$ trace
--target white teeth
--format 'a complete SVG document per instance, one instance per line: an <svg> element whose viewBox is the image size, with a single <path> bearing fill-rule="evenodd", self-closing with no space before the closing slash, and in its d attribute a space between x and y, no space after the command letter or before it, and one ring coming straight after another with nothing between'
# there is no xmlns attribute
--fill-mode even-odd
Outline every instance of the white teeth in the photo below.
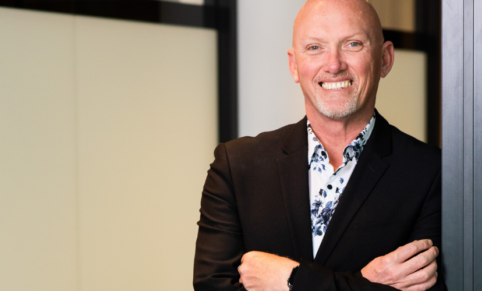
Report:
<svg viewBox="0 0 482 291"><path fill-rule="evenodd" d="M352 83L351 81L347 80L348 81L336 82L322 82L322 86L324 89L333 90L340 90L349 87Z"/></svg>

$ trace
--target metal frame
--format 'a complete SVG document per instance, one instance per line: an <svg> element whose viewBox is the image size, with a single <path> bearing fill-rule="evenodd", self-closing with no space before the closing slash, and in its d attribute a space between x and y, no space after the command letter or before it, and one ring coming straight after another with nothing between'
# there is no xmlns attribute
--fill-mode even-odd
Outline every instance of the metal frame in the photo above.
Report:
<svg viewBox="0 0 482 291"><path fill-rule="evenodd" d="M219 142L224 142L238 137L238 109L237 52L237 0L205 0L205 6L192 5L170 2L165 2L154 0L118 0L114 1L104 0L5 0L0 0L0 6L14 8L81 15L128 20L188 26L215 29L218 33L218 122Z"/></svg>
<svg viewBox="0 0 482 291"><path fill-rule="evenodd" d="M465 291L482 290L482 188L481 171L482 153L476 149L482 145L482 81L478 77L482 71L482 52L478 47L482 42L482 20L478 16L482 10L482 4L476 0L442 0L442 58L443 62L442 73L442 93L443 135L442 142L443 154L442 163L443 167L442 192L442 222L443 266L446 272L445 276L448 289Z"/></svg>

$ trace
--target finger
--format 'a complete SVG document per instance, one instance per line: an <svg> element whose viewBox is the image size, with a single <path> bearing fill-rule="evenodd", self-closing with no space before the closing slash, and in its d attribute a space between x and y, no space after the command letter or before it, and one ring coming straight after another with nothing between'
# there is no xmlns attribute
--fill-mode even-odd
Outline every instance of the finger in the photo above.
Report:
<svg viewBox="0 0 482 291"><path fill-rule="evenodd" d="M395 261L400 262L400 263L405 261L417 254L432 247L433 245L432 241L427 239L416 241L407 244L399 248L390 254L391 255L395 257Z"/></svg>
<svg viewBox="0 0 482 291"><path fill-rule="evenodd" d="M433 277L428 281L417 285L414 285L404 290L411 291L427 290L429 289L435 285L437 281L437 275Z"/></svg>
<svg viewBox="0 0 482 291"><path fill-rule="evenodd" d="M407 276L404 280L404 282L401 282L400 286L404 288L410 287L415 285L419 285L428 282L434 277L436 277L437 271L437 265L436 261L434 261L424 268L417 271Z"/></svg>
<svg viewBox="0 0 482 291"><path fill-rule="evenodd" d="M411 274L429 265L434 262L439 253L439 252L437 247L431 247L431 248L421 253L407 261L402 264L401 268L401 272L405 274Z"/></svg>

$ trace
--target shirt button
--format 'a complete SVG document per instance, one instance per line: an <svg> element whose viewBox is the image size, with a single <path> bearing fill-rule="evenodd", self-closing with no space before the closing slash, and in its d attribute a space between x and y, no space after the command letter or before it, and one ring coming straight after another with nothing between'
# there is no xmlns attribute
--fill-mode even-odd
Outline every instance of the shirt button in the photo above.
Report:
<svg viewBox="0 0 482 291"><path fill-rule="evenodd" d="M331 184L327 185L327 188L330 190L333 188Z"/></svg>

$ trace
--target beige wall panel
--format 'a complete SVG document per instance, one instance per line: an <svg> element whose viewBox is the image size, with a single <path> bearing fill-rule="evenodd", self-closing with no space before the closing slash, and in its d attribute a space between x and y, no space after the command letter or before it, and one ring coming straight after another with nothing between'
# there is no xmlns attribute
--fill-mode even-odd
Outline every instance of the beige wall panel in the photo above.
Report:
<svg viewBox="0 0 482 291"><path fill-rule="evenodd" d="M415 27L416 23L415 18L415 0L368 0L372 4L379 15L383 28L387 29L410 32L415 32Z"/></svg>
<svg viewBox="0 0 482 291"><path fill-rule="evenodd" d="M395 50L395 62L392 70L386 78L381 80L378 92L376 106L380 113L393 125L422 141L426 141L426 54L422 52L409 51L403 50Z"/></svg>
<svg viewBox="0 0 482 291"><path fill-rule="evenodd" d="M31 291L63 291L76 290L76 235L75 154L73 64L73 17L60 15L0 8L0 135L2 139L0 146L0 290Z"/></svg>
<svg viewBox="0 0 482 291"><path fill-rule="evenodd" d="M91 18L77 17L79 112L79 152L81 283L83 291L164 290L191 290L193 261L201 192L208 166L213 159L212 153L217 141L216 33L209 30Z"/></svg>

